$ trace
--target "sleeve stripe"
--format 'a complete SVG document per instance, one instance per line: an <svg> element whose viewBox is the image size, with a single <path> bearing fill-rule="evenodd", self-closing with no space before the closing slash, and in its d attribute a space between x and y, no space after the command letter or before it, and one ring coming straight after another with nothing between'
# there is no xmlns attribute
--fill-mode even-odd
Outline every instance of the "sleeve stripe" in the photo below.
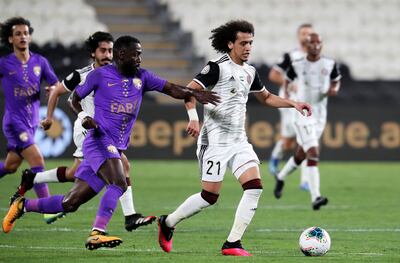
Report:
<svg viewBox="0 0 400 263"><path fill-rule="evenodd" d="M199 80L195 78L192 80L194 81L203 87L203 89L206 89L205 85Z"/></svg>
<svg viewBox="0 0 400 263"><path fill-rule="evenodd" d="M73 92L71 90L67 88L64 82L64 81L65 80L61 81L61 83L65 90L69 91L67 92Z"/></svg>
<svg viewBox="0 0 400 263"><path fill-rule="evenodd" d="M259 90L250 90L249 93L258 93L259 92L268 91L265 87L264 85L263 88Z"/></svg>

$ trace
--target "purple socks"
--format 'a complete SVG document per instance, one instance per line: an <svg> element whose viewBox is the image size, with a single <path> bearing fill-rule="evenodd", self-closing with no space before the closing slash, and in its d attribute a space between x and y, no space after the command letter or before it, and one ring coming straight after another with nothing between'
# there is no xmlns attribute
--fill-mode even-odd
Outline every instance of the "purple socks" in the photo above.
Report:
<svg viewBox="0 0 400 263"><path fill-rule="evenodd" d="M38 198L40 198L49 197L50 195L48 187L46 183L40 183L38 184L34 184L34 190ZM42 166L36 166L38 167L33 167L32 166L31 171L35 173L42 172L44 171L44 167Z"/></svg>
<svg viewBox="0 0 400 263"><path fill-rule="evenodd" d="M62 202L64 197L64 195L56 195L49 197L45 198L25 200L25 208L27 212L35 212L53 214L60 212L64 212L64 210L62 206Z"/></svg>
<svg viewBox="0 0 400 263"><path fill-rule="evenodd" d="M101 231L105 231L108 223L109 222L116 207L119 199L122 195L124 192L119 186L111 184L106 187L106 191L101 199L98 211L96 217L96 218L93 224L93 229L96 229Z"/></svg>
<svg viewBox="0 0 400 263"><path fill-rule="evenodd" d="M4 162L0 162L0 178L1 178L6 175L12 173L11 171L5 169L4 166Z"/></svg>

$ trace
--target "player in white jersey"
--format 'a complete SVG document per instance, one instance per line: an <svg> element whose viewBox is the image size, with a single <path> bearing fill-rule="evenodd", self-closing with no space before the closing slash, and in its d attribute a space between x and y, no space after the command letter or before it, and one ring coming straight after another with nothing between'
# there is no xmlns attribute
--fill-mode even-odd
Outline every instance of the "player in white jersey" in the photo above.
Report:
<svg viewBox="0 0 400 263"><path fill-rule="evenodd" d="M87 75L96 68L110 64L113 57L113 38L111 34L99 31L93 34L87 39L85 43L93 61L93 63L83 68L75 70L69 75L51 92L48 104L47 117L40 122L45 131L51 127L53 120L53 114L59 97L67 92L72 93L78 85L84 83ZM73 182L75 179L74 175L83 158L82 147L87 131L82 125L83 116L79 116L74 123L73 139L77 148L73 155L74 157L74 163L72 167L61 166L54 169L34 174L29 170L23 171L21 187L30 187L30 183L47 182ZM126 192L121 196L120 201L125 219L125 226L126 230L131 231L141 226L152 223L157 218L154 216L143 216L135 211L132 194L132 189L129 175L130 165L126 155L122 154L121 157L124 167L126 179L128 187ZM81 100L81 107L86 116L94 116L94 97L93 93ZM53 222L56 218L49 218L48 223Z"/></svg>
<svg viewBox="0 0 400 263"><path fill-rule="evenodd" d="M319 140L325 127L327 116L327 104L328 96L335 96L339 90L341 75L334 60L321 56L322 42L320 36L316 33L311 33L307 39L307 57L293 62L287 73L287 79L286 86L292 81L297 80L297 88L296 95L299 100L305 101L311 104L313 108L313 115L309 118L305 118L301 115L296 113L295 124L296 139L298 144L298 147L293 157L290 158L278 175L274 192L275 198L281 198L285 177L296 169L299 164L305 160L306 164L305 172L307 173L310 189L313 210L319 210L321 206L328 204L328 199L320 195L320 176L318 167L319 157Z"/></svg>
<svg viewBox="0 0 400 263"><path fill-rule="evenodd" d="M307 110L310 114L311 109L309 105L278 97L268 92L261 82L255 68L247 63L250 54L252 49L254 30L252 23L242 20L235 20L227 23L213 30L211 38L214 49L223 54L220 58L210 61L204 69L188 84L189 88L212 90L221 98L220 104L214 105L207 104L204 108L204 122L198 140L198 147L197 152L201 177L202 191L191 196L182 203L175 211L168 215L162 215L159 219L159 244L164 251L170 252L172 248L172 237L176 224L185 219L216 203L219 194L226 169L229 168L243 188L243 196L237 208L234 223L230 233L221 250L223 255L244 256L252 256L241 245L241 239L257 208L259 198L262 192L262 184L258 166L259 160L247 138L245 130L246 105L249 93L254 93L261 103L274 107L293 107L303 114L303 110ZM195 107L195 100L185 102L190 120L187 129L188 133L193 136L199 136L199 123Z"/></svg>
<svg viewBox="0 0 400 263"><path fill-rule="evenodd" d="M294 93L291 91L296 89L296 85L295 82L291 82L289 88L286 93L284 88L285 80L285 75L291 64L294 61L305 57L306 53L306 41L308 34L315 32L311 24L306 23L299 26L297 30L297 38L299 43L298 47L289 52L284 54L280 62L273 66L269 73L269 80L274 83L280 86L279 92L279 96L284 97L288 97L294 99ZM275 176L278 174L279 170L278 171L279 162L283 157L283 155L291 150L295 148L295 138L296 136L293 124L295 116L295 111L292 109L279 108L280 116L280 138L275 145L272 151L268 166L270 173ZM301 172L300 188L304 190L309 190L307 179L305 173Z"/></svg>

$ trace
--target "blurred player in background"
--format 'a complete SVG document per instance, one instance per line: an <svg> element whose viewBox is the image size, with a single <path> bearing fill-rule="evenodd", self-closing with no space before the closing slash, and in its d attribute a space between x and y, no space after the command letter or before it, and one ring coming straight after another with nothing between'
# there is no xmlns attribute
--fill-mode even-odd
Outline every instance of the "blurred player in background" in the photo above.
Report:
<svg viewBox="0 0 400 263"><path fill-rule="evenodd" d="M122 151L126 150L129 142L131 132L138 114L144 93L150 91L158 91L178 99L190 100L193 95L200 103L216 103L219 99L213 92L205 91L198 91L168 82L147 70L140 68L142 49L138 39L128 36L122 36L116 40L113 49L115 64L106 65L98 68L88 74L84 83L73 92L72 105L82 122L82 126L89 130L83 144L83 153L85 157L76 171L74 184L71 190L65 195L57 195L42 199L30 200L20 197L14 201L3 221L3 231L7 233L11 231L17 219L26 212L72 212L94 197L105 187L105 191L101 199L96 217L90 234L85 244L86 248L92 250L101 247L115 247L123 242L119 237L106 236L105 231L117 205L118 200L127 189L125 174L121 158ZM93 118L84 112L79 102L94 91L95 112Z"/></svg>
<svg viewBox="0 0 400 263"><path fill-rule="evenodd" d="M21 17L13 17L1 24L0 31L1 43L12 48L13 52L6 56L0 58L0 75L5 96L5 112L3 118L3 132L8 141L7 146L8 153L4 162L0 162L0 178L7 174L15 172L21 164L24 158L28 163L31 171L35 173L44 171L44 159L38 147L34 141L34 137L39 121L40 93L40 83L45 79L48 85L58 85L59 83L57 78L47 59L38 54L31 52L29 48L33 31L29 21ZM47 184L43 183L38 183L33 186L38 198L50 196ZM51 222L58 218L54 215L45 215L45 221ZM21 191L21 196L25 193Z"/></svg>
<svg viewBox="0 0 400 263"><path fill-rule="evenodd" d="M259 160L247 138L245 130L246 105L249 93L254 93L258 100L263 104L274 107L292 107L301 112L305 110L311 113L309 105L278 97L267 91L263 85L254 67L247 64L252 48L254 33L254 28L252 24L243 20L235 20L227 23L213 30L210 38L214 49L224 55L214 60L210 61L188 86L194 89L215 91L221 98L221 103L214 105L208 104L204 106L204 121L198 141L197 155L199 161L202 190L186 199L175 211L168 215L162 215L159 219L159 243L164 252L170 252L172 248L172 236L176 225L181 221L216 203L217 201L226 169L230 169L242 187L243 193L241 200L237 208L233 226L229 235L221 250L223 255L242 256L252 256L241 246L241 239L247 227L250 223L258 206L258 201L263 189L259 169ZM199 122L195 107L195 101L191 100L185 104L190 118L187 130L190 135L195 136L199 135Z"/></svg>
<svg viewBox="0 0 400 263"><path fill-rule="evenodd" d="M311 24L303 24L298 27L297 31L298 47L284 54L283 57L279 63L273 66L269 74L269 80L280 86L279 95L281 97L287 97L293 99L297 99L293 96L295 95L296 83L291 81L286 93L284 86L286 73L292 62L305 57L307 51L306 40L308 35L314 32L314 30ZM268 165L270 173L275 176L279 173L279 162L283 157L284 153L288 152L294 148L296 143L295 139L296 135L294 129L294 119L297 113L292 109L280 108L279 110L281 119L280 124L280 138L275 145L272 151L269 163ZM304 172L301 172L300 188L304 190L309 190L307 179Z"/></svg>
<svg viewBox="0 0 400 263"><path fill-rule="evenodd" d="M50 94L46 119L42 120L41 124L45 131L49 129L53 121L53 114L59 97L68 92L73 92L78 85L84 83L87 75L96 68L112 63L113 54L112 50L114 40L111 34L99 31L91 35L85 42L87 49L94 62L83 68L75 70L60 83ZM40 172L36 174L29 170L23 171L21 184L18 189L29 190L34 183L45 182L73 182L75 173L83 158L82 145L88 130L82 127L81 120L78 117L74 124L74 142L77 148L73 155L75 157L73 166L69 168L64 166L58 167L48 171ZM155 220L155 216L143 216L135 211L132 194L132 188L129 176L130 165L126 156L122 152L121 157L124 168L127 184L127 189L120 199L122 210L125 217L125 226L126 230L131 231L141 226L149 224ZM94 95L93 92L88 96L80 101L84 113L92 117L94 114Z"/></svg>
<svg viewBox="0 0 400 263"><path fill-rule="evenodd" d="M336 95L339 89L341 75L334 60L321 56L321 50L323 45L321 37L316 33L312 33L306 38L307 52L306 57L292 62L287 72L287 80L285 86L286 90L291 82L296 81L297 86L296 95L297 99L310 103L313 108L313 115L309 118L305 118L300 114L296 113L294 125L296 134L296 138L298 146L293 157L291 157L277 176L276 185L274 191L275 198L281 198L285 177L291 173L304 161L306 162L305 172L309 182L312 205L313 210L319 210L321 206L328 204L328 199L320 195L320 175L318 167L319 157L319 140L325 127L327 118L327 105L328 97Z"/></svg>

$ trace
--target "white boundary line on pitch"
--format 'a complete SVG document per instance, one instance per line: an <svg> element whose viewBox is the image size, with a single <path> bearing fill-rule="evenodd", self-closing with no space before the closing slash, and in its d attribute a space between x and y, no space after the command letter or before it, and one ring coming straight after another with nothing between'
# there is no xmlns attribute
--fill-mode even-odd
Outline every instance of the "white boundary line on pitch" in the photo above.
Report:
<svg viewBox="0 0 400 263"><path fill-rule="evenodd" d="M87 251L87 249L82 247L83 248L73 247L56 247L48 246L50 247L42 246L26 246L4 245L0 245L0 249L13 249L36 250L41 250L74 251ZM114 249L106 248L101 248L97 251L106 251L112 253L126 252L155 253L153 252L160 253L165 253L160 249L145 249L123 248L119 247ZM329 255L350 255L373 256L383 256L386 255L382 253L366 252L351 252L347 253L337 252L330 252ZM276 252L270 251L272 252L260 251L252 251L252 253L256 253L262 255L266 255L277 254L280 252ZM186 250L176 250L177 254L184 253L196 253L196 251Z"/></svg>

